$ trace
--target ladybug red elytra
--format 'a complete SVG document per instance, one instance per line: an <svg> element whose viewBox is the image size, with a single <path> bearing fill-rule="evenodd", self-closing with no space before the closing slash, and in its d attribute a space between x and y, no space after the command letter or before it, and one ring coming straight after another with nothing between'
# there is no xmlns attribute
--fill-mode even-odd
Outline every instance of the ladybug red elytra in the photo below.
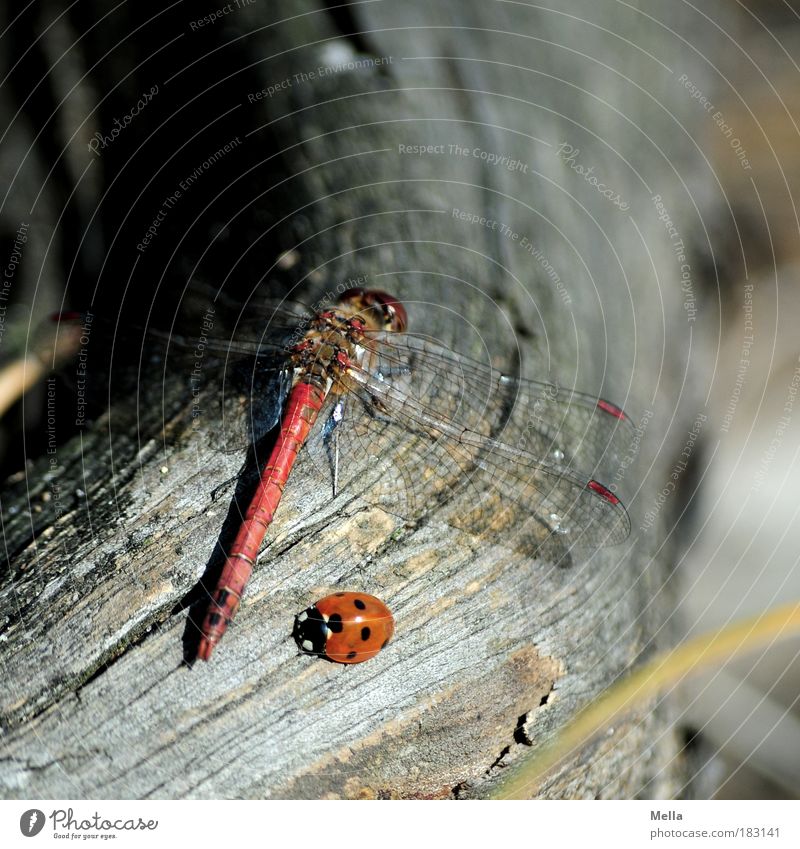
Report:
<svg viewBox="0 0 800 849"><path fill-rule="evenodd" d="M296 617L293 636L303 651L322 656L339 663L359 663L374 657L390 640L394 631L394 620L388 607L379 599L371 595L355 592L338 592L319 600Z"/></svg>

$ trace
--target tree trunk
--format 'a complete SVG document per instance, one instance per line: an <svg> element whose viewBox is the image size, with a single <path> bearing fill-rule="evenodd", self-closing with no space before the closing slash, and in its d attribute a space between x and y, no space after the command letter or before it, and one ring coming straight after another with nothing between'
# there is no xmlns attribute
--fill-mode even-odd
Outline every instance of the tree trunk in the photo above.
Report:
<svg viewBox="0 0 800 849"><path fill-rule="evenodd" d="M485 795L502 770L545 740L618 677L669 641L674 541L665 539L679 496L659 510L657 499L696 415L683 371L704 369L699 258L710 253L695 200L711 177L701 170L690 129L705 118L677 76L705 85L702 64L680 34L707 55L714 28L689 8L642 0L634 6L574 0L551 10L513 2L376 2L335 9L313 0L248 5L204 24L166 16L103 59L111 31L115 43L141 23L130 8L102 21L70 19L76 34L88 29L75 77L91 107L61 112L58 133L77 174L92 163L78 194L63 158L47 191L80 222L36 231L55 234L72 304L82 307L97 281L107 302L127 283L126 298L139 300L139 315L192 282L248 296L255 289L312 303L341 283L385 289L407 303L413 329L504 369L604 396L624 406L643 433L637 459L623 470L603 459L591 476L616 485L629 504L634 531L626 544L589 553L561 569L442 525L435 514L403 526L380 510L321 490L306 462L294 472L237 617L209 664L183 662L195 627L186 608L235 529L243 484L212 501L211 492L239 469L244 454L219 450L229 431L246 426L249 406L206 368L199 402L192 397L187 374L151 350L132 351L112 376L110 408L75 426L75 401L59 385L54 416L59 434L79 432L26 466L2 495L7 566L2 583L3 756L0 784L6 797L460 798ZM669 704L643 707L530 794L543 798L665 796L682 793L689 774ZM316 599L341 587L382 596L396 615L396 639L369 663L344 667L300 655L291 637L293 616ZM109 131L154 84L160 89L112 139ZM146 242L147 230L182 181L188 183ZM36 152L46 173L56 159L41 143ZM24 208L31 190L17 181L11 189ZM98 342L90 338L88 364L99 366ZM89 152L94 130L111 140ZM59 217L41 200L41 216Z"/></svg>

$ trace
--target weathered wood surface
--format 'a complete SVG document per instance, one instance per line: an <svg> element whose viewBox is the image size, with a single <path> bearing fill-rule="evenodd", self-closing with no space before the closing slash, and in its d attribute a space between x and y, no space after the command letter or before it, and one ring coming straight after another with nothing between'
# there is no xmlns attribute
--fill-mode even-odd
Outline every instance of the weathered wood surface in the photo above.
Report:
<svg viewBox="0 0 800 849"><path fill-rule="evenodd" d="M558 569L447 528L434 515L410 527L341 494L334 502L302 462L293 478L237 618L209 665L182 662L192 631L180 602L193 590L236 521L230 490L212 502L211 490L240 469L242 454L219 452L219 413L234 431L248 415L242 400L204 372L202 415L194 421L186 374L148 362L106 413L57 450L57 471L44 456L3 493L5 551L10 561L2 583L2 794L9 797L460 797L484 794L497 772L544 739L639 659L669 641L671 544L662 547L666 515L626 544ZM662 28L629 6L562 2L556 12L505 2L375 2L350 9L359 36L342 37L344 22L315 2L293 0L235 11L208 36L201 67L240 93L224 132L273 157L227 189L238 199L226 231L234 234L229 260L245 289L265 274L272 289L312 302L332 284L361 276L407 301L414 328L511 370L558 380L621 402L637 421L652 409L639 464L628 471L621 490L638 493L631 507L635 529L652 504L692 417L690 392L678 403L690 333L671 244L649 198L657 192L689 236L697 220L684 184L701 184L691 143L681 129L701 117L661 63L675 64ZM668 706L640 711L535 792L542 797L665 795L680 792L687 775ZM290 635L294 614L333 588L361 589L384 597L397 617L392 647L367 664L344 668L299 655ZM631 205L623 212L567 166L555 151L565 141ZM293 76L360 57L391 60L298 81ZM528 166L515 170L450 152L449 145L505 156ZM116 93L119 115L148 81L140 68ZM184 287L189 273L165 253L165 286ZM259 264L291 247L298 264L289 270ZM670 10L669 27L703 29L681 7ZM443 144L447 154L400 154L398 145ZM496 229L459 220L455 208L499 222ZM289 79L291 84L252 103L247 95ZM641 2L648 15L665 14L656 2ZM611 479L616 469L600 466L595 477ZM519 243L523 236L542 253L535 256Z"/></svg>

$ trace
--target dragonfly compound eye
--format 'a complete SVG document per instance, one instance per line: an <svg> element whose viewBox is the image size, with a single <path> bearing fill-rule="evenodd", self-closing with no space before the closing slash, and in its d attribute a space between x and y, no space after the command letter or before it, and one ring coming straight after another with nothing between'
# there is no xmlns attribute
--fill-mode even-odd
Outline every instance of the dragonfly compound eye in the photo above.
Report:
<svg viewBox="0 0 800 849"><path fill-rule="evenodd" d="M338 302L341 304L349 303L353 302L359 306L362 302L366 291L360 287L356 287L345 290L338 298Z"/></svg>
<svg viewBox="0 0 800 849"><path fill-rule="evenodd" d="M364 298L365 302L372 306L376 306L380 308L382 312L386 328L394 331L401 332L405 330L407 326L408 320L406 311L401 302L392 296L382 291L376 290L371 290L366 292Z"/></svg>
<svg viewBox="0 0 800 849"><path fill-rule="evenodd" d="M360 313L367 323L377 322L377 329L381 329L401 332L405 330L408 321L406 311L402 304L394 297L385 292L378 290L366 290L362 288L353 288L345 291L339 298L339 303L347 306L351 309Z"/></svg>

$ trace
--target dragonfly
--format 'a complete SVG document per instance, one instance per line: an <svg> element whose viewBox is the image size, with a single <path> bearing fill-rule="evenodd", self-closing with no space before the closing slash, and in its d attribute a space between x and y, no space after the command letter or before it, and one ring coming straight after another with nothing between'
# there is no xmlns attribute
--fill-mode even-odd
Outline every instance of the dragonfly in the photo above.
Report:
<svg viewBox="0 0 800 849"><path fill-rule="evenodd" d="M460 355L435 340L407 332L408 314L400 300L380 290L355 288L344 291L333 306L300 319L289 339L271 346L286 390L278 434L236 537L230 547L202 623L197 657L207 662L235 616L292 471L302 450L329 473L334 496L344 488L369 490L371 502L398 516L417 516L466 494L446 521L471 533L529 553L544 550L548 543L584 547L618 545L630 535L630 519L619 497L593 476L593 471L622 435L634 433L630 420L620 407L601 398L501 373L488 365ZM270 352L270 344L258 343L259 356Z"/></svg>
<svg viewBox="0 0 800 849"><path fill-rule="evenodd" d="M450 525L518 552L561 560L572 550L619 545L630 535L630 518L617 493L594 477L598 468L612 468L633 441L636 431L623 409L606 399L506 373L456 352L438 340L408 331L408 313L400 300L382 290L355 287L315 311L298 305L264 303L260 334L251 334L247 323L229 339L202 337L203 349L228 357L253 356L261 377L271 375L273 387L261 433L277 427L277 435L213 591L200 628L196 657L207 662L235 617L294 466L304 455L328 482L334 497L344 491L364 498L391 514L411 521L433 512ZM197 351L199 340L155 332L172 346Z"/></svg>

